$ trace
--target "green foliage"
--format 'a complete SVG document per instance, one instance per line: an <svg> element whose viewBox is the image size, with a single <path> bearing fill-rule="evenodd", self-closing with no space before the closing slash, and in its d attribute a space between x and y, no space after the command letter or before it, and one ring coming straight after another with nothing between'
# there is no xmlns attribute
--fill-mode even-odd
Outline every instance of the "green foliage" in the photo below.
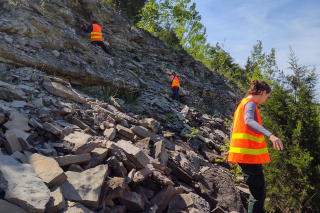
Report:
<svg viewBox="0 0 320 213"><path fill-rule="evenodd" d="M145 5L147 1L148 0L101 0L101 1L106 3L112 7L118 12L121 11L125 12L125 15L135 23L138 23L141 19L142 18L141 14L141 10Z"/></svg>
<svg viewBox="0 0 320 213"><path fill-rule="evenodd" d="M176 50L181 50L183 48L181 44L180 45L180 40L177 36L173 28L168 24L164 27L165 28L159 27L159 30L154 34L162 40L166 42L169 45Z"/></svg>
<svg viewBox="0 0 320 213"><path fill-rule="evenodd" d="M169 114L167 113L166 115L168 119L170 119L174 117L174 115L173 114Z"/></svg>
<svg viewBox="0 0 320 213"><path fill-rule="evenodd" d="M276 66L275 50L276 49L272 48L270 54L268 54L265 52L263 52L262 43L262 41L258 40L256 44L253 47L253 51L251 51L251 61L245 66L248 66L252 68L249 73L250 79L251 80L256 79L260 80L264 80L271 84L270 78L271 81L272 77L278 72L277 64Z"/></svg>
<svg viewBox="0 0 320 213"><path fill-rule="evenodd" d="M210 60L210 67L215 69L219 72L223 74L227 77L233 80L239 84L239 86L246 88L249 84L249 74L246 69L241 68L239 64L235 63L234 60L229 53L224 50L224 43L221 44L217 43L215 47L211 47L209 48Z"/></svg>
<svg viewBox="0 0 320 213"><path fill-rule="evenodd" d="M210 45L206 43L206 28L200 23L201 17L196 10L196 3L191 4L191 0L149 0L148 2L142 11L142 18L138 25L140 27L156 35L158 34L160 38L176 49L180 49L182 47L190 54L200 61L207 61L207 51Z"/></svg>
<svg viewBox="0 0 320 213"><path fill-rule="evenodd" d="M200 131L201 130L199 130L194 127L191 128L191 133L189 134L185 134L185 135L188 139L187 138L188 143L190 139L196 137Z"/></svg>
<svg viewBox="0 0 320 213"><path fill-rule="evenodd" d="M269 212L274 212L280 209L284 212L320 212L319 198L320 178L319 174L320 162L320 141L319 120L320 116L317 103L315 103L315 95L314 90L317 79L315 73L315 68L310 69L297 63L298 60L290 47L289 61L290 67L294 74L286 75L276 69L275 56L274 50L268 55L262 52L262 44L260 41L255 47L251 54L251 58L254 68L253 76L260 79L269 82L273 89L269 98L265 103L261 105L261 110L263 126L282 140L284 147L284 151L279 151L272 148L269 148L271 162L264 166L267 185L267 198L266 207ZM268 147L274 147L272 143L268 140Z"/></svg>

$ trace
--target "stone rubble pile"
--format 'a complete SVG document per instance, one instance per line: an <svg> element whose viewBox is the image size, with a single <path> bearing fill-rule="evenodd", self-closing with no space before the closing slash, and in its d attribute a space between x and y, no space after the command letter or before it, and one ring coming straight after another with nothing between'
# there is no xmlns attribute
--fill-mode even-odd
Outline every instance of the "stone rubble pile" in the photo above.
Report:
<svg viewBox="0 0 320 213"><path fill-rule="evenodd" d="M228 116L233 112L236 98L240 95L236 84L214 70L210 70L202 63L196 60L184 50L179 51L175 50L159 39L148 32L138 28L120 14L114 11L99 0L85 0L77 1L63 0L47 1L41 6L37 0L20 1L16 0L1 0L0 5L0 72L9 70L14 67L24 66L41 69L45 72L69 79L72 84L91 86L92 94L103 94L102 86L111 85L120 93L133 94L141 94L140 101L143 105L134 110L141 111L158 107L168 111L165 98L172 93L168 79L173 70L177 73L181 83L180 97L188 106L196 106L206 111L210 114L224 115ZM115 57L108 56L100 47L95 47L88 42L89 34L81 31L80 25L84 24L88 25L93 19L98 20L102 29L104 41ZM70 97L79 102L84 103L84 100L67 90L68 85L62 83L59 88L59 93L64 97ZM42 86L50 88L56 82L47 82ZM8 91L8 86L1 86L1 91ZM23 99L18 92L14 93L18 99ZM28 87L23 87L24 91L30 91ZM36 78L31 75L30 80Z"/></svg>
<svg viewBox="0 0 320 213"><path fill-rule="evenodd" d="M222 162L221 149L228 132L221 119L202 114L198 110L168 99L171 104L168 108L173 115L163 119L154 119L163 117L161 109L154 111L154 118L122 112L112 105L87 96L76 90L66 81L48 76L36 69L31 74L28 68L20 68L11 71L14 80L7 96L0 96L0 195L5 199L0 199L0 209L6 209L6 212L93 212L101 213L140 212L172 212L178 210L182 212L246 212L242 202L246 198L231 179L232 174L228 173L226 168L232 169L232 165ZM199 135L189 140L184 133L190 133L192 126L200 130ZM172 125L181 125L173 128Z"/></svg>
<svg viewBox="0 0 320 213"><path fill-rule="evenodd" d="M162 41L149 33L132 25L130 21L98 0L71 1L67 0L46 1L42 6L35 0L22 1L2 0L0 4L0 212L25 213L110 213L139 212L143 213L180 212L244 213L248 196L248 190L242 180L232 174L233 165L223 161L222 149L229 137L229 131L221 118L230 117L236 103L238 89L234 83L193 58L184 51L174 50ZM115 57L108 56L99 48L88 44L88 35L80 30L80 24L89 24L92 19L98 19L102 28L104 41ZM173 70L177 73L181 83L180 102L172 100L170 84L168 78ZM136 104L113 97L122 93L130 98L136 97ZM194 137L188 137L196 129L200 132Z"/></svg>

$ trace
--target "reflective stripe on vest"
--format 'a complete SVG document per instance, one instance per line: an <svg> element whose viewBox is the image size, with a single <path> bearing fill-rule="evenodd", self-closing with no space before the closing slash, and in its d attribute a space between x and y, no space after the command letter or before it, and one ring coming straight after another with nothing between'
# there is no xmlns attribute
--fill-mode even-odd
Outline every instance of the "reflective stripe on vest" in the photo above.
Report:
<svg viewBox="0 0 320 213"><path fill-rule="evenodd" d="M232 135L232 139L247 139L258 143L262 143L264 141L264 137L256 137L256 136L244 133L233 133Z"/></svg>
<svg viewBox="0 0 320 213"><path fill-rule="evenodd" d="M174 78L172 82L172 90L174 87L178 87L180 90L180 85L179 81L177 77L172 75L171 77Z"/></svg>
<svg viewBox="0 0 320 213"><path fill-rule="evenodd" d="M93 28L93 31L91 33L91 37L92 41L103 41L102 37L101 28L98 24L92 24Z"/></svg>
<svg viewBox="0 0 320 213"><path fill-rule="evenodd" d="M244 98L239 105L234 115L233 128L228 159L229 162L238 163L257 164L261 164L270 162L270 159L266 143L262 134L252 132L249 127L245 123L244 117L245 111L245 105L250 101L255 101L252 99ZM260 114L256 103L256 110L257 122L262 126Z"/></svg>
<svg viewBox="0 0 320 213"><path fill-rule="evenodd" d="M268 149L267 148L257 149L249 149L241 148L231 147L230 150L230 152L236 153L247 154L254 155L258 155L268 153Z"/></svg>

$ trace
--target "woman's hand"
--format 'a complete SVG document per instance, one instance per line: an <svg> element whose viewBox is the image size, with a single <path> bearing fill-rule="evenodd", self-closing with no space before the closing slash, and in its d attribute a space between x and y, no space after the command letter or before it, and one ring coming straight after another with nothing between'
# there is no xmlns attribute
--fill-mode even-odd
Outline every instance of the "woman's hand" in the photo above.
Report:
<svg viewBox="0 0 320 213"><path fill-rule="evenodd" d="M276 149L276 146L278 150L283 150L283 144L280 139L273 135L272 134L269 138L273 143L274 149Z"/></svg>

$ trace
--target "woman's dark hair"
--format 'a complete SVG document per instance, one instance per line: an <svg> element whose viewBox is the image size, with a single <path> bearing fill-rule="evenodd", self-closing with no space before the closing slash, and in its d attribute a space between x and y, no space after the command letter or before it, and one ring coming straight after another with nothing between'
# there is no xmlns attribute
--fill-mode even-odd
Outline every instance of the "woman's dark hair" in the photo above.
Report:
<svg viewBox="0 0 320 213"><path fill-rule="evenodd" d="M94 20L90 23L93 24L98 24L99 25L98 21L96 20Z"/></svg>
<svg viewBox="0 0 320 213"><path fill-rule="evenodd" d="M263 93L265 90L268 95L271 91L271 89L269 85L264 81L260 81L255 79L255 80L252 81L252 84L250 88L247 92L248 95L259 95Z"/></svg>
<svg viewBox="0 0 320 213"><path fill-rule="evenodd" d="M176 76L176 73L174 72L171 74L174 76Z"/></svg>

